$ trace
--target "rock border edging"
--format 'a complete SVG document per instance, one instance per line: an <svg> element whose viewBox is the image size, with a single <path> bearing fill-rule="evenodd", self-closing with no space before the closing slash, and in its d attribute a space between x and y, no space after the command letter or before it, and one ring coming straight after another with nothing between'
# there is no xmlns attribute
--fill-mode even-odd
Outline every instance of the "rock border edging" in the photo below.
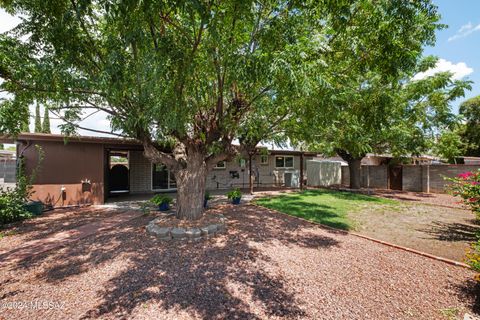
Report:
<svg viewBox="0 0 480 320"><path fill-rule="evenodd" d="M219 223L211 224L211 223L204 226L198 227L185 228L181 227L163 227L157 224L159 221L165 217L159 217L154 219L147 224L146 229L148 234L156 236L159 240L166 241L174 240L185 241L198 241L204 239L211 238L217 234L225 232L226 228L226 217L223 215L218 215L220 221Z"/></svg>

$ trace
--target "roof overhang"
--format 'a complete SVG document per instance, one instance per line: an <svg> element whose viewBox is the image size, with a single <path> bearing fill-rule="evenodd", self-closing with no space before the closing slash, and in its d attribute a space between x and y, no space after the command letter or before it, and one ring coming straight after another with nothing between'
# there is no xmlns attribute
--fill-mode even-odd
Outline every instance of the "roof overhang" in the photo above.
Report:
<svg viewBox="0 0 480 320"><path fill-rule="evenodd" d="M0 136L0 143L12 143L26 141L43 141L75 143L88 143L99 144L118 145L141 146L143 145L141 143L134 139L107 137L83 136L68 136L57 134L31 133L22 133L16 136Z"/></svg>
<svg viewBox="0 0 480 320"><path fill-rule="evenodd" d="M133 139L110 137L82 136L68 136L57 134L33 133L22 133L16 136L0 136L0 143L32 142L39 141L53 142L76 143L103 144L106 148L123 150L136 149L143 149L143 145L137 140ZM298 155L311 156L315 157L319 153L314 152L291 150L268 150L268 153L272 155ZM268 148L260 146L256 148L260 151Z"/></svg>

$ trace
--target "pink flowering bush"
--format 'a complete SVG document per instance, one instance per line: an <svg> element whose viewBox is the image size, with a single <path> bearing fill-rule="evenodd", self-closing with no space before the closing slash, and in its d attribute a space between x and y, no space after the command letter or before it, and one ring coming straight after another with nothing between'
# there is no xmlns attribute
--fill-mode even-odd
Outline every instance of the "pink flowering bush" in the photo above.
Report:
<svg viewBox="0 0 480 320"><path fill-rule="evenodd" d="M462 198L462 202L469 207L476 215L478 220L480 220L480 169L475 172L467 172L460 174L454 178L447 178L451 183L447 188L450 193L454 195ZM474 270L478 272L476 277L477 281L480 281L480 237L479 240L471 245L466 255L466 261Z"/></svg>
<svg viewBox="0 0 480 320"><path fill-rule="evenodd" d="M467 206L477 215L477 219L480 219L480 170L474 172L467 172L459 174L457 177L446 179L453 183L447 187L449 192L454 195L462 198L462 202Z"/></svg>

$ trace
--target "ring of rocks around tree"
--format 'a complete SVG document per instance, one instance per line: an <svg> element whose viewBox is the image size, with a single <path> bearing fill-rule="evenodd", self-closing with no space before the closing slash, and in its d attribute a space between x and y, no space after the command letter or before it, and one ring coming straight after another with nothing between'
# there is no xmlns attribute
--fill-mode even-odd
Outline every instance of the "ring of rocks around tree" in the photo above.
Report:
<svg viewBox="0 0 480 320"><path fill-rule="evenodd" d="M207 212L199 220L191 221L186 221L177 219L174 213L168 213L164 216L158 217L149 222L146 228L147 233L154 236L163 241L177 240L182 241L198 241L204 239L210 238L220 233L226 232L226 220L225 215Z"/></svg>

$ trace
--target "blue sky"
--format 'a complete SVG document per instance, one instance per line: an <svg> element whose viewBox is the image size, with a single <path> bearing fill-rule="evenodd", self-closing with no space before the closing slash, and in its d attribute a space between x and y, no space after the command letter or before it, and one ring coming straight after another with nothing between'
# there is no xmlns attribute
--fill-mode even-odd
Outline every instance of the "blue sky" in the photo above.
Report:
<svg viewBox="0 0 480 320"><path fill-rule="evenodd" d="M465 99L458 99L454 104L454 110L457 111L460 103L466 99L480 94L480 0L434 0L442 16L441 22L448 25L447 29L437 31L437 41L435 47L427 47L424 54L438 56L439 58L444 59L443 66L449 68L453 71L458 71L460 76L472 70L465 78L473 81L472 91L467 92ZM467 69L462 65L459 63L464 63ZM449 61L452 65L448 64Z"/></svg>

